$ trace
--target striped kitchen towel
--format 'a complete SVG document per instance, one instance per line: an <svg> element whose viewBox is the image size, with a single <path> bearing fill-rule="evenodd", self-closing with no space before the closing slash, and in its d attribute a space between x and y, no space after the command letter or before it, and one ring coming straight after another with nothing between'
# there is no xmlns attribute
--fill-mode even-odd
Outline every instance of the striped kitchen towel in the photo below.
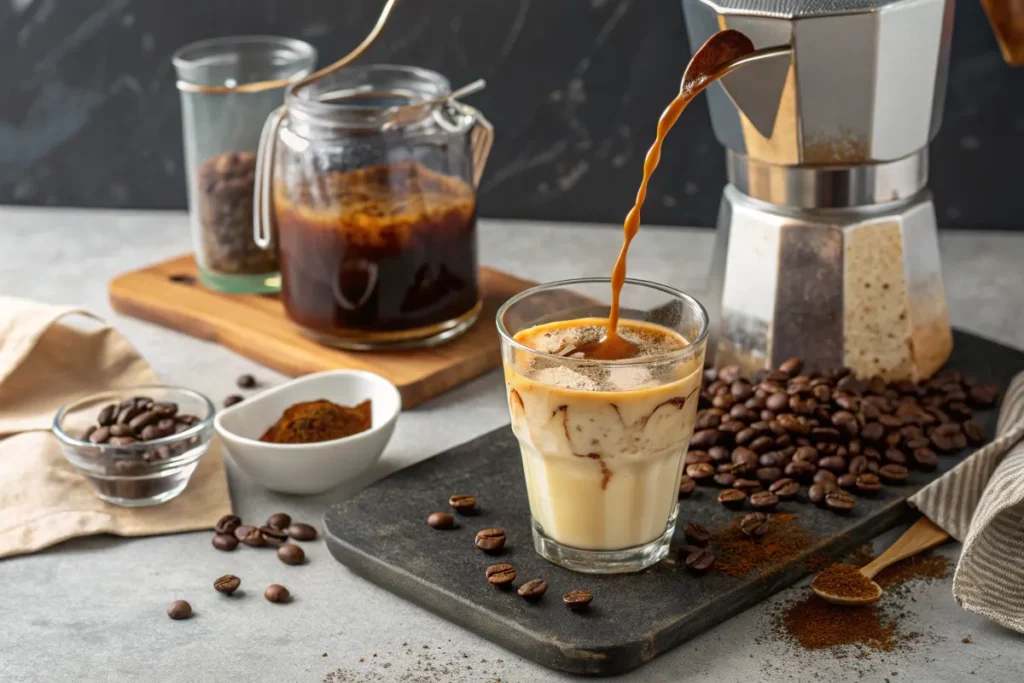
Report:
<svg viewBox="0 0 1024 683"><path fill-rule="evenodd" d="M952 592L960 605L1019 632L1024 632L1024 373L1020 373L1011 383L1005 394L994 441L910 498L909 502L952 536L964 544L954 578Z"/></svg>

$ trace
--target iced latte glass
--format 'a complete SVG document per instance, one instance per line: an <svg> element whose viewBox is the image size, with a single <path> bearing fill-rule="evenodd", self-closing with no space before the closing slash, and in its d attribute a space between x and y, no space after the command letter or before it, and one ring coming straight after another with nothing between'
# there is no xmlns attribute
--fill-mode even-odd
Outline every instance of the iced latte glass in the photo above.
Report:
<svg viewBox="0 0 1024 683"><path fill-rule="evenodd" d="M633 344L634 355L621 360L591 360L578 350L603 338L609 313L611 284L607 277L556 282L532 288L509 300L497 314L512 427L520 445L531 512L535 550L545 559L572 570L590 573L638 572L665 557L676 524L678 486L695 421L709 319L701 304L684 293L650 282L627 280L622 289L619 335Z"/></svg>

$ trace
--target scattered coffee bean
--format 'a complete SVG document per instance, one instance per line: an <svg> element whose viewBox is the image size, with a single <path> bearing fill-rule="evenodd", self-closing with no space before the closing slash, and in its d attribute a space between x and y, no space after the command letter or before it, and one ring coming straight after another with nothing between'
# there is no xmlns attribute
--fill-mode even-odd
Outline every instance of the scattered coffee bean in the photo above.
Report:
<svg viewBox="0 0 1024 683"><path fill-rule="evenodd" d="M973 420L968 420L962 424L964 433L970 445L977 446L982 445L985 441L984 431L979 423Z"/></svg>
<svg viewBox="0 0 1024 683"><path fill-rule="evenodd" d="M229 595L239 588L240 584L240 579L236 576L228 574L218 578L214 583L215 590L221 593Z"/></svg>
<svg viewBox="0 0 1024 683"><path fill-rule="evenodd" d="M223 534L217 533L212 540L212 545L217 549L223 551L231 551L235 550L239 542L237 538L233 535L227 534Z"/></svg>
<svg viewBox="0 0 1024 683"><path fill-rule="evenodd" d="M279 512L271 515L267 520L267 526L282 530L286 530L291 524L291 518L288 514Z"/></svg>
<svg viewBox="0 0 1024 683"><path fill-rule="evenodd" d="M679 497L687 497L694 491L696 484L692 477L685 474L681 476L679 488Z"/></svg>
<svg viewBox="0 0 1024 683"><path fill-rule="evenodd" d="M287 533L292 540L305 541L313 541L317 536L317 532L316 528L308 524L299 522L294 522L287 528Z"/></svg>
<svg viewBox="0 0 1024 683"><path fill-rule="evenodd" d="M239 541L242 541L250 532L256 528L250 525L240 524L234 526L232 533Z"/></svg>
<svg viewBox="0 0 1024 683"><path fill-rule="evenodd" d="M711 535L709 531L704 527L691 521L684 526L684 535L688 543L698 546L705 546L709 542Z"/></svg>
<svg viewBox="0 0 1024 683"><path fill-rule="evenodd" d="M474 510L477 502L476 498L474 496L465 494L456 494L449 497L449 504L457 513L466 513Z"/></svg>
<svg viewBox="0 0 1024 683"><path fill-rule="evenodd" d="M175 600L168 605L166 612L171 619L178 620L186 619L192 616L192 609L190 604L184 600Z"/></svg>
<svg viewBox="0 0 1024 683"><path fill-rule="evenodd" d="M857 475L849 473L845 473L838 476L836 482L839 488L846 490L852 490L856 488Z"/></svg>
<svg viewBox="0 0 1024 683"><path fill-rule="evenodd" d="M914 461L920 469L927 471L931 471L936 469L938 465L938 457L932 450L926 447L913 449L912 456Z"/></svg>
<svg viewBox="0 0 1024 683"><path fill-rule="evenodd" d="M532 579L519 587L517 591L518 595L531 602L535 602L541 598L547 590L547 583L541 579Z"/></svg>
<svg viewBox="0 0 1024 683"><path fill-rule="evenodd" d="M685 469L686 475L699 484L707 483L711 480L715 473L715 468L709 463L695 463L687 465Z"/></svg>
<svg viewBox="0 0 1024 683"><path fill-rule="evenodd" d="M185 274L171 274L168 279L173 282L178 284L187 285L194 285L197 281L195 277L191 275Z"/></svg>
<svg viewBox="0 0 1024 683"><path fill-rule="evenodd" d="M223 404L225 408L232 406L243 401L244 397L237 395L230 395L224 399Z"/></svg>
<svg viewBox="0 0 1024 683"><path fill-rule="evenodd" d="M427 519L427 524L434 529L450 529L454 527L454 518L451 514L442 512L434 512L429 515Z"/></svg>
<svg viewBox="0 0 1024 683"><path fill-rule="evenodd" d="M808 490L808 499L814 504L822 507L826 507L826 497L829 492L838 490L838 485L831 483L813 483Z"/></svg>
<svg viewBox="0 0 1024 683"><path fill-rule="evenodd" d="M690 441L690 447L698 449L706 449L717 444L719 438L719 434L718 430L708 429L706 430L696 431Z"/></svg>
<svg viewBox="0 0 1024 683"><path fill-rule="evenodd" d="M687 568L696 573L704 573L714 564L715 556L710 552L704 549L700 549L690 553L685 560L685 564Z"/></svg>
<svg viewBox="0 0 1024 683"><path fill-rule="evenodd" d="M737 509L742 508L747 498L746 494L739 490L730 488L724 490L719 493L717 498L719 503L725 507L731 509Z"/></svg>
<svg viewBox="0 0 1024 683"><path fill-rule="evenodd" d="M747 515L740 520L739 527L741 532L750 537L760 537L765 535L770 529L769 517L761 512L755 512Z"/></svg>
<svg viewBox="0 0 1024 683"><path fill-rule="evenodd" d="M993 406L997 401L1000 391L999 387L994 385L977 385L970 388L968 395L971 402L976 406L983 408L988 408Z"/></svg>
<svg viewBox="0 0 1024 683"><path fill-rule="evenodd" d="M256 386L257 382L254 376L250 374L241 374L236 379L236 386L243 389L250 389Z"/></svg>
<svg viewBox="0 0 1024 683"><path fill-rule="evenodd" d="M481 530L476 534L475 541L476 547L486 552L490 553L499 551L504 547L506 539L505 533L502 529L490 528Z"/></svg>
<svg viewBox="0 0 1024 683"><path fill-rule="evenodd" d="M278 558L284 563L290 565L298 565L303 563L305 559L305 554L302 548L297 545L289 543L285 543L278 548L277 553Z"/></svg>
<svg viewBox="0 0 1024 683"><path fill-rule="evenodd" d="M489 566L486 570L486 575L487 581L493 585L507 585L514 581L516 577L516 571L511 565L503 563Z"/></svg>
<svg viewBox="0 0 1024 683"><path fill-rule="evenodd" d="M905 466L898 464L888 464L881 467L878 474L883 481L889 484L901 484L905 483L908 477L908 471Z"/></svg>
<svg viewBox="0 0 1024 683"><path fill-rule="evenodd" d="M882 483L878 475L870 472L865 472L856 476L856 491L864 495L873 495L878 493L882 487Z"/></svg>
<svg viewBox="0 0 1024 683"><path fill-rule="evenodd" d="M581 589L575 589L563 595L562 599L565 605L572 609L581 609L586 607L593 601L593 596L590 591Z"/></svg>
<svg viewBox="0 0 1024 683"><path fill-rule="evenodd" d="M722 488L731 488L734 484L736 480L736 476L730 472L721 472L715 474L714 481L716 485Z"/></svg>
<svg viewBox="0 0 1024 683"><path fill-rule="evenodd" d="M785 500L793 499L798 495L800 488L799 484L794 480L787 478L784 478L775 480L769 487L769 491L774 494L780 499Z"/></svg>
<svg viewBox="0 0 1024 683"><path fill-rule="evenodd" d="M281 585L277 584L272 584L264 591L264 597L269 601L275 603L283 603L288 601L291 597L288 589Z"/></svg>
<svg viewBox="0 0 1024 683"><path fill-rule="evenodd" d="M779 497L775 494L768 491L760 491L751 494L749 501L751 506L757 510L762 511L769 511L774 509L779 504Z"/></svg>
<svg viewBox="0 0 1024 683"><path fill-rule="evenodd" d="M106 426L102 426L95 429L88 434L85 438L90 442L94 444L102 444L107 442L111 437L110 428Z"/></svg>
<svg viewBox="0 0 1024 683"><path fill-rule="evenodd" d="M270 545L279 546L283 544L288 540L288 536L286 532L271 526L264 526L259 528L259 532L266 544Z"/></svg>
<svg viewBox="0 0 1024 683"><path fill-rule="evenodd" d="M813 477L812 483L826 483L838 486L837 485L837 476L833 473L827 470L819 470Z"/></svg>
<svg viewBox="0 0 1024 683"><path fill-rule="evenodd" d="M793 377L797 376L802 371L804 364L800 358L796 357L791 357L780 364L778 369L782 372L787 374L788 376Z"/></svg>
<svg viewBox="0 0 1024 683"><path fill-rule="evenodd" d="M762 485L759 481L750 479L737 478L733 485L733 488L737 489L749 495L762 489Z"/></svg>
<svg viewBox="0 0 1024 683"><path fill-rule="evenodd" d="M266 544L266 540L259 529L255 527L243 525L234 531L237 538L241 529L246 529L246 533L239 540L244 544L251 547L264 547Z"/></svg>
<svg viewBox="0 0 1024 683"><path fill-rule="evenodd" d="M827 493L825 499L827 507L834 512L843 513L848 513L853 510L856 504L856 500L854 496L848 492L840 489Z"/></svg>

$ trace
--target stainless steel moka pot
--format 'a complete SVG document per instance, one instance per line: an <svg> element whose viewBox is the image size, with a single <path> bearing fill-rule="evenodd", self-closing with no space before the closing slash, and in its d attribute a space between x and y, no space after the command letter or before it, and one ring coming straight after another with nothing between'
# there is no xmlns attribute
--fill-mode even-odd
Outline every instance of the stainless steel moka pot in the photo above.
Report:
<svg viewBox="0 0 1024 683"><path fill-rule="evenodd" d="M759 48L778 48L724 77L707 91L714 133L727 150L728 183L721 203L709 305L715 325L710 351L718 364L737 363L749 370L773 366L794 355L816 368L852 367L861 376L881 375L887 379L928 377L944 363L953 347L942 280L933 203L928 188L928 146L941 124L955 0L682 0L692 49L722 28L739 29Z"/></svg>

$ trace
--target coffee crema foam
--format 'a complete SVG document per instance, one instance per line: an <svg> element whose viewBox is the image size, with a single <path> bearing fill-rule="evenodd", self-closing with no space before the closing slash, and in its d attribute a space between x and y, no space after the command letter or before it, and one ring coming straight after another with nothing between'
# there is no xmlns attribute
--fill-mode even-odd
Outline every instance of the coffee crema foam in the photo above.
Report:
<svg viewBox="0 0 1024 683"><path fill-rule="evenodd" d="M516 365L517 371L534 381L569 390L596 392L634 391L663 385L680 379L678 361L658 362L657 356L686 348L689 344L682 336L661 326L636 321L623 322L618 327L619 335L636 346L636 354L625 361L652 359L649 363L642 365L588 362L572 363L541 357L521 355ZM603 338L607 328L607 319L587 318L545 324L522 330L514 336L515 340L535 351L570 359L584 359L574 350Z"/></svg>

